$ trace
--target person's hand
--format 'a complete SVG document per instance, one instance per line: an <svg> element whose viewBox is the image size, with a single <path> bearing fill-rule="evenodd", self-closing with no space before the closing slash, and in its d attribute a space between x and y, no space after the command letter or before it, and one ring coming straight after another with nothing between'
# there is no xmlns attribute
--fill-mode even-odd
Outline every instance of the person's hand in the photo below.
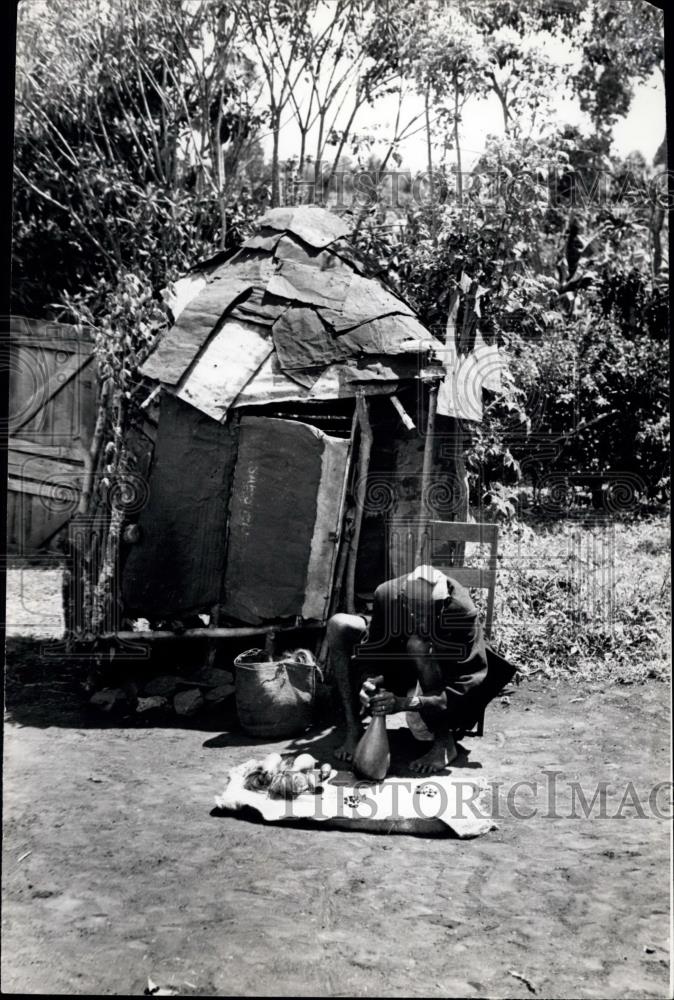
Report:
<svg viewBox="0 0 674 1000"><path fill-rule="evenodd" d="M370 680L365 679L359 693L359 699L362 706L369 711L371 704L371 697L377 690L377 685Z"/></svg>
<svg viewBox="0 0 674 1000"><path fill-rule="evenodd" d="M370 698L370 708L373 715L381 715L394 714L404 709L405 699L401 698L386 690L381 690Z"/></svg>

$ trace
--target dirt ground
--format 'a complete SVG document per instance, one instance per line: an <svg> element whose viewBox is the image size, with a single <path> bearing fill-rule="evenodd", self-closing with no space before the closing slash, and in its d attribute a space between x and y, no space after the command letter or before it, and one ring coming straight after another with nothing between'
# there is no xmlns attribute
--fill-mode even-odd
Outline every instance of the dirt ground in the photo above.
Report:
<svg viewBox="0 0 674 1000"><path fill-rule="evenodd" d="M311 828L267 826L237 817L213 814L213 796L221 791L229 766L286 744L257 745L214 718L208 726L144 728L126 721L104 724L87 714L68 670L25 668L26 658L10 651L4 750L4 792L2 989L6 992L69 994L141 994L149 975L157 984L174 983L181 993L228 995L649 998L669 995L669 834L672 795L665 788L654 802L660 819L647 804L650 788L669 779L669 691L664 683L590 690L531 681L514 690L508 706L499 700L487 710L485 738L464 741L470 752L457 763L500 783L498 829L477 840L400 836ZM589 802L598 780L605 780L608 818L572 812L570 782L579 781ZM327 759L336 737L328 731L309 738L318 758ZM551 819L545 771L557 770L558 794ZM512 788L516 781L538 781L538 790ZM533 818L518 818L507 805L508 790L516 810ZM634 792L619 806L630 781Z"/></svg>

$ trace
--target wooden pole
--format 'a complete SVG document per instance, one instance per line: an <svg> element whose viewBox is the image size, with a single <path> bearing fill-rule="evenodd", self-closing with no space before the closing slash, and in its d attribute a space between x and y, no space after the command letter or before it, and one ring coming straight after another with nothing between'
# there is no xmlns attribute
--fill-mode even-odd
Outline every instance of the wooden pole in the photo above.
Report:
<svg viewBox="0 0 674 1000"><path fill-rule="evenodd" d="M336 568L333 580L328 607L327 621L338 611L343 586L347 557L349 553L353 527L353 510L347 505L346 498L353 475L352 459L356 432L358 424L358 410L355 406L352 419L347 462L348 463L340 521L340 533L338 543L338 551ZM318 651L317 662L322 668L327 667L328 650L327 643L327 629Z"/></svg>
<svg viewBox="0 0 674 1000"><path fill-rule="evenodd" d="M355 579L356 565L367 487L367 480L373 437L369 417L367 398L362 395L357 395L356 408L360 429L360 442L357 472L356 495L356 502L353 529L349 547L346 574L346 609L348 613L355 613Z"/></svg>
<svg viewBox="0 0 674 1000"><path fill-rule="evenodd" d="M395 394L389 397L394 408L400 417L401 420L407 431L413 432L416 428L416 427L412 419L404 408L398 397Z"/></svg>
<svg viewBox="0 0 674 1000"><path fill-rule="evenodd" d="M431 475L432 467L435 423L437 407L438 384L430 386L429 393L428 408L422 470L422 475L420 505L420 516L419 531L415 556L415 567L420 564L424 547L425 530L428 519L428 514L426 510L426 496Z"/></svg>
<svg viewBox="0 0 674 1000"><path fill-rule="evenodd" d="M452 446L453 473L455 492L457 500L454 509L453 520L459 522L468 522L469 512L469 502L468 479L464 456L464 436L459 418L453 419ZM454 565L462 567L465 563L465 541L456 541L454 555Z"/></svg>

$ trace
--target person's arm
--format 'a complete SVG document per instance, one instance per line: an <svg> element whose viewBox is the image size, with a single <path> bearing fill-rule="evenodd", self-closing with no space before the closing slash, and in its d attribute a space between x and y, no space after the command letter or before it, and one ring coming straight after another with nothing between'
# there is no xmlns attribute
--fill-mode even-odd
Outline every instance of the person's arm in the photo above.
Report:
<svg viewBox="0 0 674 1000"><path fill-rule="evenodd" d="M369 700L369 706L373 714L394 714L398 712L407 711L419 712L430 709L437 711L447 711L447 696L445 690L435 695L415 695L403 697L399 697L388 691L384 691L374 695Z"/></svg>

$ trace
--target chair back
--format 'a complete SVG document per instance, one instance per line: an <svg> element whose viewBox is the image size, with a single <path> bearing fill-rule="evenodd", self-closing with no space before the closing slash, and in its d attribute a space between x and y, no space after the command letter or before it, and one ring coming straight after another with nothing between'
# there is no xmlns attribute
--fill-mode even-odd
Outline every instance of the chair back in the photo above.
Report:
<svg viewBox="0 0 674 1000"><path fill-rule="evenodd" d="M484 589L488 591L484 631L487 638L491 637L493 622L498 552L498 539L499 525L491 523L455 522L433 520L426 522L425 528L428 538L424 551L428 553L424 560L466 587ZM486 567L467 567L461 564L455 565L451 557L465 561L465 543L475 543L490 547ZM449 543L454 543L454 552L449 552Z"/></svg>

